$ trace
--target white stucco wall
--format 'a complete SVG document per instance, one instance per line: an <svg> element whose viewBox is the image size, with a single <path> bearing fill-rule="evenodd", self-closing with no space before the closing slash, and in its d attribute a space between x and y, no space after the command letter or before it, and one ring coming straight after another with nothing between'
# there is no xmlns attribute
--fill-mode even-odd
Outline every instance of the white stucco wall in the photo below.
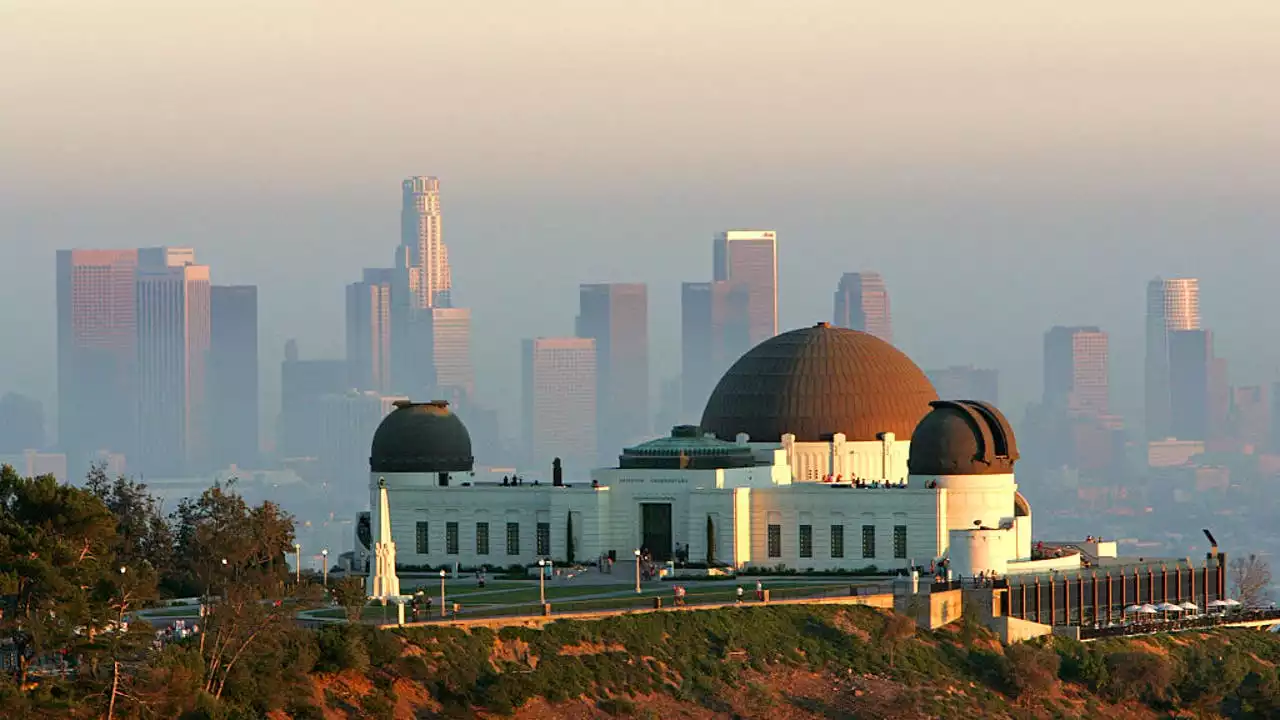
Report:
<svg viewBox="0 0 1280 720"><path fill-rule="evenodd" d="M782 436L781 443L747 443L755 451L757 458L776 450L782 450L795 483L820 482L828 475L840 477L845 480L887 481L893 483L905 483L908 476L907 464L910 441L897 440L892 433L886 433L883 440L869 441L848 441L843 434L836 434L830 442L796 442L794 436L789 434Z"/></svg>
<svg viewBox="0 0 1280 720"><path fill-rule="evenodd" d="M1015 558L1017 538L1014 529L972 529L954 530L950 531L949 554L952 575L963 577L970 577L984 572L1002 575L1006 574L1009 562Z"/></svg>

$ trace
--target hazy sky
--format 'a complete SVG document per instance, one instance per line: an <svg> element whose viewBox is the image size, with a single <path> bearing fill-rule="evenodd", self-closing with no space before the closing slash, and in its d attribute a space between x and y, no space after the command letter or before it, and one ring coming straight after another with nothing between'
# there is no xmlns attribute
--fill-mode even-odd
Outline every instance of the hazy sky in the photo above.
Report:
<svg viewBox="0 0 1280 720"><path fill-rule="evenodd" d="M1042 333L1052 324L1099 324L1112 333L1114 401L1130 413L1139 403L1144 283L1156 274L1202 277L1202 311L1237 384L1279 380L1280 346L1272 316L1280 254L1280 2L1254 2L791 2L378 2L374 3L0 0L0 338L0 388L29 391L53 406L55 248L191 244L212 267L215 282L260 284L264 379L274 389L282 343L297 336L307 357L342 353L343 289L366 266L388 265L398 238L399 180L410 173L439 175L457 302L472 307L481 394L511 412L519 392L519 337L571 333L580 281L649 281L655 380L678 372L679 282L709 277L711 237L719 228L757 226L779 230L782 326L789 328L830 318L832 292L842 271L880 270L889 284L898 343L922 366L976 363L1001 369L1004 406L1015 418L1040 391Z"/></svg>

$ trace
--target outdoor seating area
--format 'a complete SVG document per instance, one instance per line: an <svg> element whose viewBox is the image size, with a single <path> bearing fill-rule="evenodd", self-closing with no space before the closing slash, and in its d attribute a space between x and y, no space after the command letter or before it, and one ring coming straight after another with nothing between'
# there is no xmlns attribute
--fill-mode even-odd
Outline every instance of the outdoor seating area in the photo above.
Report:
<svg viewBox="0 0 1280 720"><path fill-rule="evenodd" d="M1204 611L1193 603L1187 602L1179 604L1168 603L1133 605L1126 607L1121 620L1109 624L1094 624L1081 627L1080 638L1084 640L1155 633L1164 633L1206 629L1237 624L1273 620L1280 624L1280 610L1274 607L1246 609L1239 601L1232 599L1212 600Z"/></svg>

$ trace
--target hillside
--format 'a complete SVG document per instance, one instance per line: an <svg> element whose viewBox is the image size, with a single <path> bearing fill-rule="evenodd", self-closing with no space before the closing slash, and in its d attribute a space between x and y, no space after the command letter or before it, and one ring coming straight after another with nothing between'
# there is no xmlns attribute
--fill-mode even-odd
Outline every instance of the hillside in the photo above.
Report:
<svg viewBox="0 0 1280 720"><path fill-rule="evenodd" d="M1275 717L1280 710L1280 639L1257 631L1225 631L1084 645L1062 640L1003 649L985 631L965 623L937 632L915 631L892 616L862 607L792 606L631 615L590 622L556 622L541 630L517 628L465 631L446 628L415 628L387 633L338 626L323 631L309 698L295 696L280 707L294 717L333 718L380 717L652 718L773 717L802 718L863 717L890 718L965 717L1166 717L1173 708L1191 717Z"/></svg>

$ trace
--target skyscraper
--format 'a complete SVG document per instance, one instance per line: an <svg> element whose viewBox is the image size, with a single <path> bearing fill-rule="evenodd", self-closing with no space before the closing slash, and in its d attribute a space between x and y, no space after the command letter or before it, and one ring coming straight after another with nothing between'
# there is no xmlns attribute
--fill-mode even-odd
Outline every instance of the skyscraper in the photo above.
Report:
<svg viewBox="0 0 1280 720"><path fill-rule="evenodd" d="M586 338L539 338L523 340L523 432L526 458L540 471L549 475L552 459L560 457L567 476L584 478L595 464L596 436L596 351L594 339Z"/></svg>
<svg viewBox="0 0 1280 720"><path fill-rule="evenodd" d="M1269 440L1271 425L1271 409L1268 404L1265 387L1260 385L1234 388L1231 394L1230 424L1233 437L1243 445L1252 447L1255 452L1265 452Z"/></svg>
<svg viewBox="0 0 1280 720"><path fill-rule="evenodd" d="M194 264L194 254L187 248L150 248L140 250L136 290L138 379L138 462L130 464L148 474L181 474L201 467L208 459L207 365L211 339L210 274L208 266Z"/></svg>
<svg viewBox="0 0 1280 720"><path fill-rule="evenodd" d="M730 230L719 233L715 238L713 246L713 280L744 286L747 292L747 309L748 347L752 347L778 334L778 297L776 232L769 230Z"/></svg>
<svg viewBox="0 0 1280 720"><path fill-rule="evenodd" d="M450 307L451 276L447 248L442 238L439 179L427 176L415 176L402 181L401 247L409 249L409 268L416 307Z"/></svg>
<svg viewBox="0 0 1280 720"><path fill-rule="evenodd" d="M1070 327L1056 326L1046 333L1044 340L1044 406L1054 411L1097 416L1109 415L1108 335L1097 327Z"/></svg>
<svg viewBox="0 0 1280 720"><path fill-rule="evenodd" d="M647 435L650 430L648 323L647 288L645 284L584 284L580 286L580 306L576 324L577 336L595 340L597 389L598 457L603 459L617 453L620 448Z"/></svg>
<svg viewBox="0 0 1280 720"><path fill-rule="evenodd" d="M58 250L56 257L58 426L58 445L67 455L76 475L87 466L88 458L101 448L131 454L136 442L137 331L135 285L138 251L130 250Z"/></svg>
<svg viewBox="0 0 1280 720"><path fill-rule="evenodd" d="M1172 435L1169 333L1177 331L1199 330L1200 326L1198 280L1194 278L1180 278L1170 279L1156 278L1148 283L1147 294L1145 371L1145 414L1146 434L1149 440L1159 440Z"/></svg>
<svg viewBox="0 0 1280 720"><path fill-rule="evenodd" d="M0 399L0 454L15 454L30 450L41 451L44 447L45 430L43 407L39 401L27 396L15 393L5 393Z"/></svg>
<svg viewBox="0 0 1280 720"><path fill-rule="evenodd" d="M257 286L213 286L210 290L210 361L208 371L210 422L210 459L215 467L225 467L231 464L249 468L256 467L259 459L259 375Z"/></svg>
<svg viewBox="0 0 1280 720"><path fill-rule="evenodd" d="M748 323L748 288L727 282L689 283L682 284L682 352L681 384L682 412L687 422L696 423L701 416L707 399L725 370L751 347Z"/></svg>
<svg viewBox="0 0 1280 720"><path fill-rule="evenodd" d="M1167 342L1169 356L1170 426L1169 436L1182 440L1206 440L1210 439L1212 392L1214 381L1214 359L1212 333L1206 330L1176 330L1168 333Z"/></svg>
<svg viewBox="0 0 1280 720"><path fill-rule="evenodd" d="M323 427L322 398L327 395L342 394L349 390L347 363L343 360L300 360L296 340L288 340L285 346L285 358L281 365L281 407L277 437L277 455L282 458L320 457L323 453Z"/></svg>
<svg viewBox="0 0 1280 720"><path fill-rule="evenodd" d="M878 272L846 273L841 277L834 298L834 325L869 333L887 342L892 343L890 304L885 282Z"/></svg>
<svg viewBox="0 0 1280 720"><path fill-rule="evenodd" d="M350 390L344 393L323 395L318 400L318 411L321 429L320 458L327 477L338 478L358 478L368 473L370 449L370 440L382 419L394 409L394 402L409 399L402 396L385 396L372 391Z"/></svg>
<svg viewBox="0 0 1280 720"><path fill-rule="evenodd" d="M942 370L925 371L941 399L959 399L983 401L998 406L998 371L994 369L984 369L971 366L952 366Z"/></svg>
<svg viewBox="0 0 1280 720"><path fill-rule="evenodd" d="M388 392L392 384L392 297L395 269L364 269L362 281L346 286L346 351L351 387L381 393Z"/></svg>
<svg viewBox="0 0 1280 720"><path fill-rule="evenodd" d="M470 349L470 310L463 308L430 307L415 311L408 330L408 337L402 345L411 361L403 371L394 375L395 392L414 398L448 400L456 406L464 404L470 399L474 389L474 375Z"/></svg>

